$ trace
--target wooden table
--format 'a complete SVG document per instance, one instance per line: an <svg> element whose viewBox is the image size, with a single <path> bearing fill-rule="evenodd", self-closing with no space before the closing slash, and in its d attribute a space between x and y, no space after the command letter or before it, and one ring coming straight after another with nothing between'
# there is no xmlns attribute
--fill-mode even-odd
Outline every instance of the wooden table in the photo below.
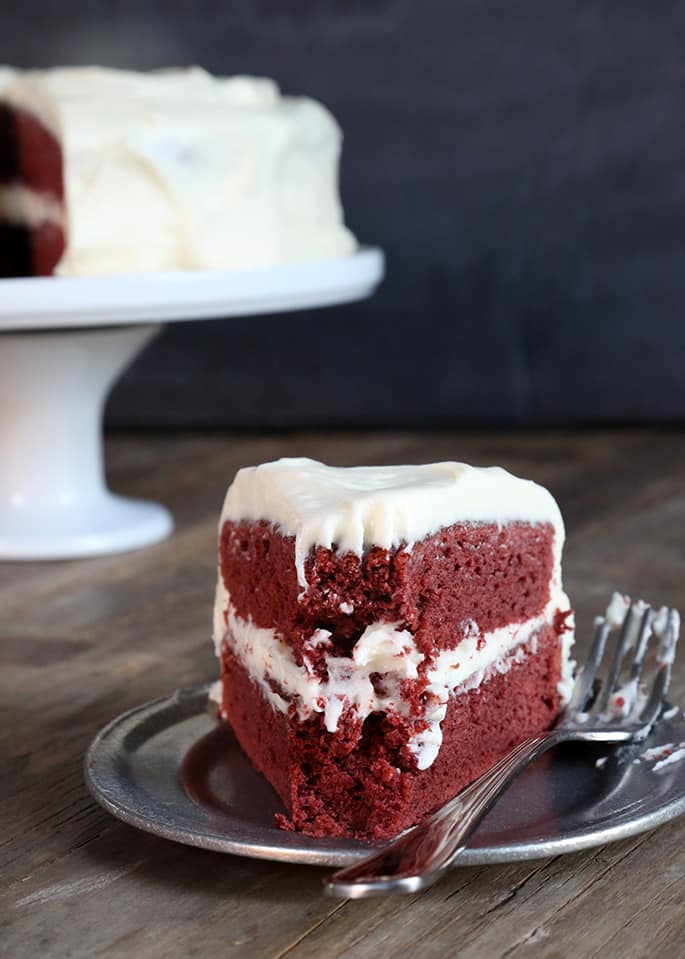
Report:
<svg viewBox="0 0 685 959"><path fill-rule="evenodd" d="M98 729L125 708L216 675L209 631L215 575L215 526L225 487L238 466L285 455L309 455L340 464L462 459L479 463L499 463L550 486L560 502L569 529L564 578L577 610L581 637L614 587L685 608L685 435L677 432L621 432L566 434L424 433L250 436L114 436L108 443L109 475L114 489L162 500L173 509L179 527L168 543L136 553L79 562L0 565L0 955L10 957L236 957L475 957L683 957L685 949L685 819L614 845L564 857L512 865L456 869L436 887L412 898L347 902L327 900L320 895L321 870L229 857L177 845L137 831L109 817L87 795L80 770L84 751ZM685 701L685 655L676 674L674 699Z"/></svg>

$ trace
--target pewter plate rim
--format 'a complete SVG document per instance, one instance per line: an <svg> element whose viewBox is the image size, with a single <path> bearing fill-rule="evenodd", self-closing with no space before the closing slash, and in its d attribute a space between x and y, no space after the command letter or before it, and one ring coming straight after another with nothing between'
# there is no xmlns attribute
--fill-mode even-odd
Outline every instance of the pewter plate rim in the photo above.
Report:
<svg viewBox="0 0 685 959"><path fill-rule="evenodd" d="M187 795L179 779L179 767L189 743L178 742L172 733L183 723L190 723L196 739L213 728L206 707L209 684L180 690L130 709L105 726L90 744L84 763L85 782L93 798L113 816L136 828L180 843L224 853L268 860L326 866L347 865L367 855L372 846L351 840L317 839L298 833L280 831L268 821L253 823L231 815L211 816ZM685 761L670 766L665 794L656 799L649 777L658 775L644 762L635 765L626 753L620 761L613 755L607 765L623 771L619 775L628 785L616 787L625 808L638 807L639 811L596 826L578 827L565 833L563 819L557 832L523 840L501 841L465 848L454 865L472 866L528 860L571 853L617 841L656 828L685 812ZM634 751L668 741L685 741L685 719L681 710L677 719L659 725L641 747L628 747ZM142 768L141 748L161 733L171 734L166 745L155 753L153 774L146 766L146 775L152 778L152 788L144 790L135 776ZM565 773L561 760L548 776L557 779ZM151 723L153 732L146 736L144 731ZM506 803L506 794L497 807Z"/></svg>

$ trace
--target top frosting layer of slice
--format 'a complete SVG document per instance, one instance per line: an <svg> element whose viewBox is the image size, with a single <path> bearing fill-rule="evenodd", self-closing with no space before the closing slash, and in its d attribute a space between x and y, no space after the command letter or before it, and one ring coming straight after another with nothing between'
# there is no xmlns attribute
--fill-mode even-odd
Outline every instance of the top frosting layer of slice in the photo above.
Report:
<svg viewBox="0 0 685 959"><path fill-rule="evenodd" d="M306 586L304 563L309 550L316 545L360 554L372 545L388 549L405 544L409 546L442 528L458 522L483 522L503 524L516 521L553 524L555 531L555 571L558 576L564 529L560 511L551 493L536 483L516 477L500 467L478 468L455 462L398 466L335 468L304 458L290 458L240 470L228 490L220 522L246 520L271 522L285 535L295 536L297 573L300 584Z"/></svg>

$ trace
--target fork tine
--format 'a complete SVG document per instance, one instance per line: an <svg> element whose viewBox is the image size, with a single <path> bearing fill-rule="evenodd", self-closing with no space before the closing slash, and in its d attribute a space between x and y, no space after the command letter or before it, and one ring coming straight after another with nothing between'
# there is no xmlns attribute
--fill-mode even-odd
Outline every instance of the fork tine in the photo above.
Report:
<svg viewBox="0 0 685 959"><path fill-rule="evenodd" d="M678 611L673 608L669 608L666 613L666 621L664 626L658 622L655 625L655 630L660 638L660 642L658 654L659 662L672 664L675 654L676 645L679 637L680 623L680 617Z"/></svg>
<svg viewBox="0 0 685 959"><path fill-rule="evenodd" d="M657 719L660 713L664 699L670 683L671 669L670 664L661 664L659 666L647 701L643 707L639 717L640 724L651 726Z"/></svg>
<svg viewBox="0 0 685 959"><path fill-rule="evenodd" d="M610 627L605 618L601 616L596 623L596 628L590 653L587 660L581 668L580 675L576 678L570 700L568 704L568 710L574 710L583 711L593 690L593 686L597 671L602 658L610 631Z"/></svg>
<svg viewBox="0 0 685 959"><path fill-rule="evenodd" d="M633 632L633 623L638 610L637 604L631 603L623 619L607 678L593 707L593 713L600 715L606 711L612 693L618 681L626 652L629 647Z"/></svg>
<svg viewBox="0 0 685 959"><path fill-rule="evenodd" d="M653 629L654 611L648 605L644 612L640 626L637 643L630 674L630 681L636 683L636 689L642 674L647 649L652 635Z"/></svg>
<svg viewBox="0 0 685 959"><path fill-rule="evenodd" d="M640 722L651 725L657 720L669 687L676 646L679 636L680 621L677 610L671 608L662 611L654 617L653 628L660 640L657 655L657 671L647 701L640 714Z"/></svg>

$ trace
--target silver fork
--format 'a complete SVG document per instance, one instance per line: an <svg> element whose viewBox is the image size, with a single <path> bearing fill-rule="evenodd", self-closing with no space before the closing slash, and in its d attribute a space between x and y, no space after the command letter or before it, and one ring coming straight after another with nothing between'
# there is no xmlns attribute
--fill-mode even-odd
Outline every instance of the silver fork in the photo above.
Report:
<svg viewBox="0 0 685 959"><path fill-rule="evenodd" d="M621 623L608 615L597 618L593 643L586 663L578 670L570 699L554 728L548 732L525 740L477 780L417 826L395 838L367 858L341 870L324 880L324 893L335 897L364 898L392 893L414 893L431 885L450 867L470 836L500 795L527 766L548 749L566 741L582 741L616 743L644 739L659 716L669 684L679 630L679 615L676 610L663 608L657 613L639 600L630 604ZM654 673L643 695L640 687L647 650L653 634L659 642ZM606 681L598 688L597 674L613 626L619 627L613 655L610 660ZM617 694L617 685L629 649L634 649L629 678L622 697Z"/></svg>

